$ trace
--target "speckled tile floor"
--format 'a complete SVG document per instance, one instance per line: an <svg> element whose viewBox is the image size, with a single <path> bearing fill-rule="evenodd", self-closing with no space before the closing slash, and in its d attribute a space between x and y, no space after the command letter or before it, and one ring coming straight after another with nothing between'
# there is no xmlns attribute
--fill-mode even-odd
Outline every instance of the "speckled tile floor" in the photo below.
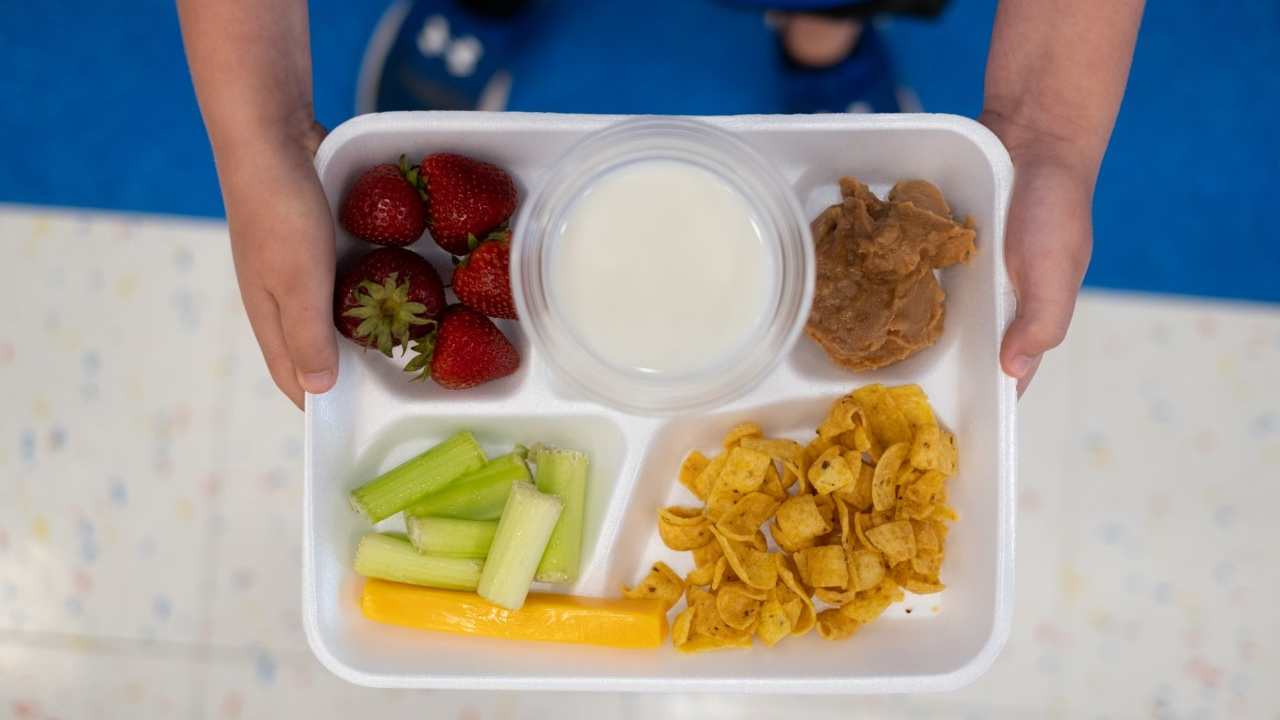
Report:
<svg viewBox="0 0 1280 720"><path fill-rule="evenodd" d="M1280 622L1272 609L1280 587L1280 531L1273 519L1280 488L1280 307L1091 291L1083 295L1070 336L1048 359L1021 408L1015 620L1009 645L987 674L971 685L950 693L846 698L380 691L351 686L321 667L307 647L300 620L302 416L272 386L240 308L223 224L168 217L0 205L0 283L15 304L0 328L0 718L313 718L415 713L444 718L795 718L1081 718L1280 718Z"/></svg>

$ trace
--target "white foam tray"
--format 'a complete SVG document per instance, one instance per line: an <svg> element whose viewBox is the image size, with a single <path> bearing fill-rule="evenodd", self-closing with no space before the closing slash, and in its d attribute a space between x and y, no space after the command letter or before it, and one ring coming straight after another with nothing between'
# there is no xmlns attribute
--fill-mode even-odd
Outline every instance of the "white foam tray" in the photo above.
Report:
<svg viewBox="0 0 1280 720"><path fill-rule="evenodd" d="M453 392L408 380L400 364L340 339L340 380L328 394L307 397L303 556L305 630L312 649L325 666L350 682L377 687L623 691L852 693L939 690L961 686L982 674L1001 650L1009 632L1013 585L1016 402L1014 383L998 369L997 348L1015 306L1003 260L1002 235L1013 172L1007 154L993 134L969 119L942 115L735 116L699 118L735 132L769 158L793 187L810 218L838 199L837 178L854 174L882 196L899 179L924 178L939 186L958 215L971 214L977 222L979 251L973 263L941 273L948 300L946 332L936 345L907 360L877 371L854 374L837 368L803 336L770 378L739 400L707 414L669 419L630 416L574 397L557 382L515 323L500 323L524 357L517 374L471 391ZM766 647L682 655L671 647L642 651L512 641L411 630L370 622L359 611L361 580L351 569L356 541L369 529L347 504L347 491L466 426L495 455L517 442L562 443L591 454L582 577L566 591L589 596L617 596L621 584L633 584L660 558L682 573L691 570L689 554L667 551L656 534L656 508L695 501L676 480L676 470L689 450L715 451L724 432L740 421L757 421L767 433L807 441L835 398L871 382L917 382L926 390L941 422L958 435L962 459L948 496L962 516L948 537L943 593L906 601L844 642L828 642L814 632ZM322 145L315 163L333 208L366 165L437 151L460 152L508 167L525 198L543 170L570 142L621 117L515 113L413 112L361 116L335 129ZM450 261L428 238L414 245L445 273ZM359 242L339 230L338 261L360 250Z"/></svg>

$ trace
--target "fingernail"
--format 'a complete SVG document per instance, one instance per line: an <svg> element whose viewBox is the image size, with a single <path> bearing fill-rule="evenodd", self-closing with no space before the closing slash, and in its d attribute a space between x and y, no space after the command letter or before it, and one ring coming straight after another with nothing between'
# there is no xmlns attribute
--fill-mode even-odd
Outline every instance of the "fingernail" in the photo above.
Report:
<svg viewBox="0 0 1280 720"><path fill-rule="evenodd" d="M300 382L304 390L313 394L318 394L326 391L332 386L334 374L329 369L324 371L302 374L300 378Z"/></svg>
<svg viewBox="0 0 1280 720"><path fill-rule="evenodd" d="M1032 363L1032 359L1023 355L1018 355L1011 360L1008 367L1009 373L1012 377L1021 378L1027 373Z"/></svg>

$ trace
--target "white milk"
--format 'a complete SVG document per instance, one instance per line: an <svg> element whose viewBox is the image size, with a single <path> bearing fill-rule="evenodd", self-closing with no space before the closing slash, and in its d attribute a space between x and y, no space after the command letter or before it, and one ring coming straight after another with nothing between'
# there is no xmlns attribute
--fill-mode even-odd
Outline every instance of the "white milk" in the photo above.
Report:
<svg viewBox="0 0 1280 720"><path fill-rule="evenodd" d="M776 293L777 276L754 213L737 191L716 175L691 163L657 158L627 164L599 178L567 209L551 261L548 285L552 301L580 342L607 363L623 369L648 373L680 374L712 368L741 350L763 320L771 297Z"/></svg>

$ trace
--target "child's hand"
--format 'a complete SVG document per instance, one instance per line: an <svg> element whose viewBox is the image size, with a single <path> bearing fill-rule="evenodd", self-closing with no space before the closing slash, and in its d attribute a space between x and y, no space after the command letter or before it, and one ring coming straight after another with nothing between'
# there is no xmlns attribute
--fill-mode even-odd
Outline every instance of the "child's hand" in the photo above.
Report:
<svg viewBox="0 0 1280 720"><path fill-rule="evenodd" d="M223 171L222 183L237 277L246 312L274 382L298 407L303 408L304 392L323 393L333 386L338 373L337 350L332 316L335 263L335 241L333 217L312 163L314 148L300 144L295 148L283 148L257 154Z"/></svg>
<svg viewBox="0 0 1280 720"><path fill-rule="evenodd" d="M177 0L177 8L192 78L216 161L242 300L273 380L296 405L303 407L304 391L325 392L337 378L337 352L332 315L335 243L333 220L313 164L314 155L327 131L314 120L307 0L284 0L264 3L253 0Z"/></svg>
<svg viewBox="0 0 1280 720"><path fill-rule="evenodd" d="M1050 133L1007 122L991 112L980 117L1006 145L1014 162L1015 178L1005 233L1005 259L1017 302L1016 316L1006 331L1000 352L1001 366L1008 375L1017 378L1017 391L1020 398L1038 369L1043 354L1063 342L1090 259L1092 247L1091 211L1095 174L1091 166L1072 157L1069 146Z"/></svg>
<svg viewBox="0 0 1280 720"><path fill-rule="evenodd" d="M1017 315L1005 333L1000 353L1001 368L1016 379L1019 397L1024 392L1045 353L1064 340L1092 251L1092 203L1094 186L1123 95L1143 8L1143 0L1075 0L1066 4L1032 0L1002 0L998 3L985 79L983 112L979 119L996 134L1009 151L1016 172L1006 229L1005 259L1017 299Z"/></svg>
<svg viewBox="0 0 1280 720"><path fill-rule="evenodd" d="M1007 374L1017 378L1017 392L1020 397L1033 377L1045 352L1059 345L1065 337L1090 257L1092 245L1091 215L1092 183L1089 175L1033 157L1015 158L1015 181L1006 228L1005 257L1017 300L1016 315L1005 334L1000 353L1001 364Z"/></svg>

